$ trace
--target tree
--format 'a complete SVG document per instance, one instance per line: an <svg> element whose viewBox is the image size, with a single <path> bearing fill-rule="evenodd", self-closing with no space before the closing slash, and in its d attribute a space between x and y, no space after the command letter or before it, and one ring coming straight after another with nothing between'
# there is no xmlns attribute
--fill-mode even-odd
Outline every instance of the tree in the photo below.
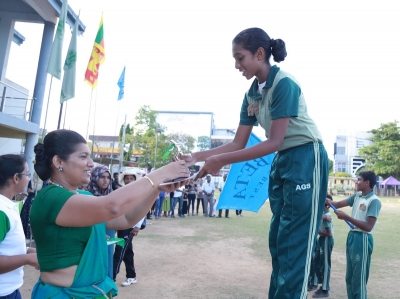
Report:
<svg viewBox="0 0 400 299"><path fill-rule="evenodd" d="M206 136L199 136L197 142L197 146L199 150L200 151L204 151L209 149L210 147L210 137Z"/></svg>
<svg viewBox="0 0 400 299"><path fill-rule="evenodd" d="M129 122L126 126L125 131L125 141L123 145L123 158L125 161L129 161L132 154L133 146L133 139L134 129L132 126L131 128ZM119 134L119 138L120 144L122 143L123 131L124 124L123 126L122 124L120 130ZM127 151L125 145L128 145L129 144Z"/></svg>
<svg viewBox="0 0 400 299"><path fill-rule="evenodd" d="M192 152L195 146L195 138L187 134L180 132L178 133L172 133L168 135L169 140L173 140L180 143L180 146L182 153L186 154Z"/></svg>
<svg viewBox="0 0 400 299"><path fill-rule="evenodd" d="M144 133L145 131L153 129L153 130L157 129L158 124L157 124L156 120L158 113L157 111L153 110L152 111L148 105L143 105L145 106L140 107L135 117L135 126L136 130L142 132L140 133Z"/></svg>
<svg viewBox="0 0 400 299"><path fill-rule="evenodd" d="M351 175L345 172L334 172L336 173L331 172L330 171L329 176L336 177L351 177Z"/></svg>
<svg viewBox="0 0 400 299"><path fill-rule="evenodd" d="M333 161L329 159L328 158L329 166L329 173L333 172Z"/></svg>
<svg viewBox="0 0 400 299"><path fill-rule="evenodd" d="M400 176L400 132L397 121L381 124L381 125L378 129L374 129L369 132L373 134L370 140L375 143L372 145L363 147L359 151L359 155L366 160L365 170L373 170L378 175L384 177L393 176L399 178Z"/></svg>
<svg viewBox="0 0 400 299"><path fill-rule="evenodd" d="M166 127L162 126L156 122L157 116L157 111L151 110L150 107L145 105L141 107L135 117L135 125L133 126L127 125L126 131L125 144L130 144L129 151L124 153L126 161L130 158L132 151L139 152L141 155L138 160L139 167L150 169L154 167L158 168L165 164L169 163L172 159L174 153L170 155L167 159L163 160L163 156L171 144L171 139L182 143L181 149L183 153L189 153L194 149L195 139L187 134L175 133L167 136L163 133L166 131ZM120 131L120 136L122 136L122 127Z"/></svg>

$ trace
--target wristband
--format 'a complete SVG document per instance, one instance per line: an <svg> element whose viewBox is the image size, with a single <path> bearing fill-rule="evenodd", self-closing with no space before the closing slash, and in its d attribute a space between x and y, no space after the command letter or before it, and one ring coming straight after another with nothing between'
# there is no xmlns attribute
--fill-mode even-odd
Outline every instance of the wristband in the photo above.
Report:
<svg viewBox="0 0 400 299"><path fill-rule="evenodd" d="M26 252L27 254L30 247L27 246L26 248Z"/></svg>
<svg viewBox="0 0 400 299"><path fill-rule="evenodd" d="M153 182L148 176L144 176L144 178L148 179L151 184L153 188L155 187Z"/></svg>

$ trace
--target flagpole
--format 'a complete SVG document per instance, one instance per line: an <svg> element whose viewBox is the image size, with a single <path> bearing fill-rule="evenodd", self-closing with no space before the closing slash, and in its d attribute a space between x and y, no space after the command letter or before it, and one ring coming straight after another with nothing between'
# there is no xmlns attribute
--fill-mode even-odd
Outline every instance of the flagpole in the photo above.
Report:
<svg viewBox="0 0 400 299"><path fill-rule="evenodd" d="M124 96L125 75L125 72L126 66L125 65L121 74L117 84L120 88L118 96L118 101L122 100ZM122 145L121 148L120 155L119 172L121 172L122 167L123 149L125 142L126 121L126 114L125 116L125 120L123 130L123 137L121 141ZM117 133L117 129L119 116L120 103L119 102L118 108L116 125L115 130L115 134ZM111 158L111 169L112 167L112 163L114 151L114 143L113 141L113 146Z"/></svg>
<svg viewBox="0 0 400 299"><path fill-rule="evenodd" d="M120 155L119 168L119 172L123 171L122 170L123 153L123 148L125 143L125 139L126 123L126 119L127 115L125 113L125 119L123 129L122 141L120 147Z"/></svg>
<svg viewBox="0 0 400 299"><path fill-rule="evenodd" d="M113 137L115 137L115 136L117 133L118 121L119 117L120 105L120 101L118 104L117 119L115 129L115 133ZM111 157L110 164L111 172L112 170L113 164L111 163L113 163L114 147L115 142L113 139L113 144Z"/></svg>
<svg viewBox="0 0 400 299"><path fill-rule="evenodd" d="M53 76L51 76L51 79L49 89L48 100L46 109L45 118L44 126L42 134L42 143L43 141L45 136L46 126L48 110L50 98L51 91L52 85Z"/></svg>
<svg viewBox="0 0 400 299"><path fill-rule="evenodd" d="M93 89L92 87L91 94L91 98L90 102L89 113L87 127L86 140L88 140L88 136L89 126L90 121L91 107L93 95Z"/></svg>
<svg viewBox="0 0 400 299"><path fill-rule="evenodd" d="M61 129L60 128L60 124L62 115L63 107L63 103L61 103L60 108L59 117L58 121L57 130Z"/></svg>
<svg viewBox="0 0 400 299"><path fill-rule="evenodd" d="M67 113L67 101L66 103L65 112L64 116L63 129L65 128L65 125Z"/></svg>
<svg viewBox="0 0 400 299"><path fill-rule="evenodd" d="M92 161L94 157L94 148L95 130L96 116L97 96L97 89L96 91L96 97L94 107L94 116L93 116L94 118L93 133L92 150Z"/></svg>

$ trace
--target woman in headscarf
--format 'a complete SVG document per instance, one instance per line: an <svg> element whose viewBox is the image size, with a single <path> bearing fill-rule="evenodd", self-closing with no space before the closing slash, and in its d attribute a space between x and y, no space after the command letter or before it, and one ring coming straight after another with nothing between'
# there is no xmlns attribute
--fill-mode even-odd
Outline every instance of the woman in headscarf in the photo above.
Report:
<svg viewBox="0 0 400 299"><path fill-rule="evenodd" d="M95 196L104 196L110 194L112 191L112 183L110 171L107 167L103 165L99 165L92 169L91 174L90 181L86 189ZM108 276L113 279L113 262L114 248L114 244L110 244L108 247ZM115 237L115 230L106 230L106 239Z"/></svg>

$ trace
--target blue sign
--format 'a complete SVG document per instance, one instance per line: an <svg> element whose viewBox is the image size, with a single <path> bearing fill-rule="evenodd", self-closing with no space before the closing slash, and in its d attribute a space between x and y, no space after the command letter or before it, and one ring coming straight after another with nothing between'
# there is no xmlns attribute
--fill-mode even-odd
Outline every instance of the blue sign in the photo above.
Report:
<svg viewBox="0 0 400 299"><path fill-rule="evenodd" d="M275 152L271 154L252 160L233 164L229 173L217 205L216 209L227 209L244 210L257 212L266 201L268 198L268 192L269 178L272 162L275 156ZM255 135L252 132L251 135L246 146L248 148L261 142L261 140Z"/></svg>

